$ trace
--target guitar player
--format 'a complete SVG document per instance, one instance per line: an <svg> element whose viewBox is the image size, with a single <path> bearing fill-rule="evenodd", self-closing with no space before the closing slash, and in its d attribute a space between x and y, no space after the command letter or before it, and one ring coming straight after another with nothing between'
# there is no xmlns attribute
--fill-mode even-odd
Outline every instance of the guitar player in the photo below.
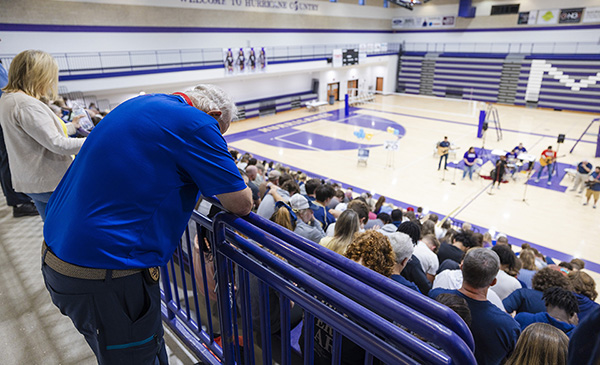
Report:
<svg viewBox="0 0 600 365"><path fill-rule="evenodd" d="M594 197L594 203L593 208L595 209L598 201L600 197L600 166L596 166L594 171L589 178L589 181L586 181L585 185L587 186L586 197L586 202L582 205L588 205L589 201L592 196Z"/></svg>
<svg viewBox="0 0 600 365"><path fill-rule="evenodd" d="M554 168L554 164L556 160L557 156L556 152L552 150L552 146L548 146L548 148L542 152L540 160L540 169L535 180L536 183L538 183L545 166L548 168L548 180L547 185L551 185L551 181Z"/></svg>
<svg viewBox="0 0 600 365"><path fill-rule="evenodd" d="M444 158L444 169L447 170L447 161L450 148L450 143L447 136L445 136L443 141L438 144L438 153L440 157L438 166L438 170L440 170L442 161Z"/></svg>

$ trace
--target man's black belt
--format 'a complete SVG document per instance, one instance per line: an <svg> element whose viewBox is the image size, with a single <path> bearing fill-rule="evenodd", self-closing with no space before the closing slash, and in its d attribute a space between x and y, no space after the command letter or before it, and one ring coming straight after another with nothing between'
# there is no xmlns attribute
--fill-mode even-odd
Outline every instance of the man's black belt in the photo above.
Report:
<svg viewBox="0 0 600 365"><path fill-rule="evenodd" d="M90 280L104 280L106 277L107 269L90 268L71 264L60 259L49 249L44 241L42 248L42 257L45 264L46 264L55 271L63 275L74 278ZM113 279L120 278L136 274L147 269L127 269L125 270L112 270L111 276Z"/></svg>

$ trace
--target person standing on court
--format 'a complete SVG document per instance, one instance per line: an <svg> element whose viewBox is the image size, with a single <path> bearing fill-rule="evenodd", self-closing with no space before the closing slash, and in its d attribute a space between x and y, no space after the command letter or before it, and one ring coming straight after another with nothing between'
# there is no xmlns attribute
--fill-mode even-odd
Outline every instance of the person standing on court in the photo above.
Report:
<svg viewBox="0 0 600 365"><path fill-rule="evenodd" d="M462 180L466 177L467 173L469 174L469 179L472 180L472 176L475 165L477 158L478 157L474 147L470 147L468 151L464 153L463 160L465 165L464 168Z"/></svg>
<svg viewBox="0 0 600 365"><path fill-rule="evenodd" d="M588 205L589 201L592 196L594 197L594 202L593 206L594 210L597 207L597 203L600 197L600 166L596 166L595 170L590 176L588 181L586 185L588 186L586 192L586 202L582 205Z"/></svg>
<svg viewBox="0 0 600 365"><path fill-rule="evenodd" d="M95 129L52 196L48 204L42 253L42 273L53 303L72 320L79 332L84 335L100 364L167 364L167 357L163 336L158 268L168 262L177 247L199 197L216 195L226 210L239 215L248 215L252 206L252 196L229 153L224 135L237 111L229 95L211 85L199 85L185 93L144 95L126 101L109 113Z"/></svg>
<svg viewBox="0 0 600 365"><path fill-rule="evenodd" d="M41 100L56 100L58 83L58 64L50 54L35 50L26 50L15 56L10 65L8 83L0 100L0 122L6 146L13 186L15 191L24 193L32 199L43 221L45 218L45 211L48 200L73 160L72 156L78 153L85 140L84 138L68 138L79 128L78 119L66 124Z"/></svg>
<svg viewBox="0 0 600 365"><path fill-rule="evenodd" d="M592 170L593 166L590 162L586 160L582 160L577 166L577 170L573 188L569 191L576 191L581 185L581 189L579 192L580 195L583 191L584 183L588 178Z"/></svg>
<svg viewBox="0 0 600 365"><path fill-rule="evenodd" d="M444 158L444 169L447 170L447 164L448 156L451 144L450 143L447 136L445 136L443 141L438 144L438 153L440 156L438 167L438 170L440 170L442 161Z"/></svg>
<svg viewBox="0 0 600 365"><path fill-rule="evenodd" d="M540 169L535 180L536 183L538 183L540 179L544 167L547 167L548 173L548 178L547 185L551 185L551 181L554 168L554 164L556 160L557 156L556 152L552 150L552 146L548 146L548 148L542 152L540 160Z"/></svg>

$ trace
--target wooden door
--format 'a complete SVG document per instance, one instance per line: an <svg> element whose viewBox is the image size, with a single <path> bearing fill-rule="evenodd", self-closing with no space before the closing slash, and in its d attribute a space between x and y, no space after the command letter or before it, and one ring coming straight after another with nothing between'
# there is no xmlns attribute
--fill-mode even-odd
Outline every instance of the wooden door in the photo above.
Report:
<svg viewBox="0 0 600 365"><path fill-rule="evenodd" d="M334 83L328 84L327 91L327 96L328 96L327 100L333 95L335 101L338 101L339 99L339 81L338 83Z"/></svg>
<svg viewBox="0 0 600 365"><path fill-rule="evenodd" d="M376 91L379 92L383 92L383 77L377 77L376 80Z"/></svg>
<svg viewBox="0 0 600 365"><path fill-rule="evenodd" d="M351 96L357 96L358 94L358 80L349 80L348 83L348 95Z"/></svg>

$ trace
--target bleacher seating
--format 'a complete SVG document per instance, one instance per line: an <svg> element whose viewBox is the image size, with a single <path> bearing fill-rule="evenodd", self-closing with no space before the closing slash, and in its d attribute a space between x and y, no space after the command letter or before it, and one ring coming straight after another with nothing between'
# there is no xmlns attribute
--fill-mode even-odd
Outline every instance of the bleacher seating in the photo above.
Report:
<svg viewBox="0 0 600 365"><path fill-rule="evenodd" d="M412 94L434 95L440 97L449 97L517 105L528 105L546 108L572 110L591 112L600 112L600 59L595 55L580 54L576 55L514 54L488 53L444 53L406 52L401 57L397 91ZM539 86L534 92L534 97L526 101L526 93L532 68L532 63L535 59L549 64L555 69L543 71ZM572 83L566 83L569 76Z"/></svg>
<svg viewBox="0 0 600 365"><path fill-rule="evenodd" d="M310 91L276 96L267 98L237 102L236 105L243 107L245 111L243 115L239 115L240 119L254 117L268 114L272 114L283 111L294 109L307 102L317 99L317 94Z"/></svg>

